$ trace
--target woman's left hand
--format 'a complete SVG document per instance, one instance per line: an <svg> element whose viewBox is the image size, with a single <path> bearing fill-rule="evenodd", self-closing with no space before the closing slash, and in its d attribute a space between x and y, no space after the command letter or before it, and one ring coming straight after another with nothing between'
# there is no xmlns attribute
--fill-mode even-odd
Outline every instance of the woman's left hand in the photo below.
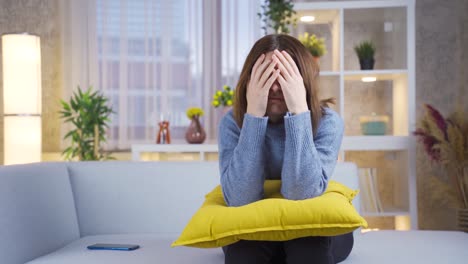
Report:
<svg viewBox="0 0 468 264"><path fill-rule="evenodd" d="M307 104L306 91L302 77L297 66L292 58L286 51L281 51L275 50L272 59L277 61L278 68L280 69L280 74L277 79L281 87L284 98L289 112L294 114L298 114L309 110Z"/></svg>

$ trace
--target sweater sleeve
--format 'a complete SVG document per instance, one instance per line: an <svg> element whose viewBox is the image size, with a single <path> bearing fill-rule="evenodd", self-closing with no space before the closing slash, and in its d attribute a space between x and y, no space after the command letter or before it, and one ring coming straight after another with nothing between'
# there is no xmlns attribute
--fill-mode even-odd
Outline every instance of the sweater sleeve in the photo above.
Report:
<svg viewBox="0 0 468 264"><path fill-rule="evenodd" d="M222 189L225 201L228 206L242 206L254 202L263 198L264 170L264 165L265 159L263 153L267 123L268 119L255 117L248 114L244 115L243 125L241 130L237 125L230 112L221 121L219 127L218 143L219 147L219 159Z"/></svg>
<svg viewBox="0 0 468 264"><path fill-rule="evenodd" d="M282 184L281 191L283 196L288 199L295 200L307 199L321 195L326 189L330 178L334 170L341 145L344 129L344 125L342 119L337 113L330 111L322 117L315 139L314 140L312 129L310 111L296 115L285 117L286 140L282 171Z"/></svg>

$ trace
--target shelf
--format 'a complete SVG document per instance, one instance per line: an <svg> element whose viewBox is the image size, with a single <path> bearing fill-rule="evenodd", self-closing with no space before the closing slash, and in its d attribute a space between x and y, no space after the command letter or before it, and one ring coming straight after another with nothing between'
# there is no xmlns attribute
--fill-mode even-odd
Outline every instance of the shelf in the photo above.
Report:
<svg viewBox="0 0 468 264"><path fill-rule="evenodd" d="M385 151L402 150L407 150L410 146L412 137L406 136L344 136L341 148L342 151L376 151L381 150ZM155 153L159 153L163 152L168 153L172 152L173 153L208 153L206 152L214 153L218 152L218 146L215 142L210 142L202 144L191 144L179 142L181 143L169 144L133 144L131 147L133 154L138 156L142 153L150 152Z"/></svg>
<svg viewBox="0 0 468 264"><path fill-rule="evenodd" d="M319 10L306 10L308 9L301 10L296 8L296 16L298 20L297 24L327 24L331 23L337 19L340 15L340 13L339 9ZM314 21L308 22L301 21L300 18L304 16L312 16L316 19Z"/></svg>
<svg viewBox="0 0 468 264"><path fill-rule="evenodd" d="M403 7L408 6L406 2L401 0L397 1L391 0L382 0L378 1L347 1L325 2L300 2L294 3L294 7L296 11L313 9L313 10L336 9L345 9L368 8L372 8L395 7Z"/></svg>
<svg viewBox="0 0 468 264"><path fill-rule="evenodd" d="M206 153L218 153L218 144L215 142L209 142L202 144L189 144L185 142L181 141L182 142L174 142L170 144L132 144L131 148L132 156L132 160L137 161L141 160L141 154L144 153L200 153L200 160L206 160Z"/></svg>
<svg viewBox="0 0 468 264"><path fill-rule="evenodd" d="M382 217L389 216L387 217L400 216L408 216L411 214L407 211L403 210L400 208L385 208L385 211L383 212L362 212L361 215L365 217L374 217L379 216L377 217Z"/></svg>
<svg viewBox="0 0 468 264"><path fill-rule="evenodd" d="M385 226L388 221L387 217L395 218L395 229L400 229L403 225L409 229L417 229L418 217L417 218L416 173L414 160L415 154L415 138L410 133L415 125L415 39L415 0L384 0L380 1L371 1L305 2L295 3L296 18L303 16L314 16L315 20L311 22L298 21L297 28L292 28L291 33L295 37L307 32L325 39L327 53L319 59L320 73L320 81L318 87L318 94L321 99L335 97L337 104L330 106L343 117L345 132L340 150L340 157L345 161L350 161L363 168L368 167L378 168L378 191L382 200L383 213L365 212L364 216L375 217L376 226ZM360 117L372 114L389 116L384 136L362 135ZM353 47L367 40L372 40L376 46L374 70L360 70L360 62ZM375 82L363 82L362 77L376 77ZM408 222L400 223L402 217Z"/></svg>
<svg viewBox="0 0 468 264"><path fill-rule="evenodd" d="M368 7L364 8L345 9L343 13L344 35L344 60L343 62L345 70L360 70L359 60L353 48L365 41L372 41L376 48L374 57L375 61L375 69L404 69L408 68L407 49L408 51L407 40L407 11L406 7L387 7L389 8L377 7L373 8Z"/></svg>
<svg viewBox="0 0 468 264"><path fill-rule="evenodd" d="M131 146L132 150L143 152L218 152L218 144L199 144L177 143L175 144L134 144Z"/></svg>
<svg viewBox="0 0 468 264"><path fill-rule="evenodd" d="M321 71L319 75L322 76L332 76L339 77L340 75L340 73L339 72L331 71L323 71L322 73Z"/></svg>
<svg viewBox="0 0 468 264"><path fill-rule="evenodd" d="M341 150L348 151L370 151L389 150L387 151L396 150L405 150L410 148L411 144L412 136L345 136L342 143Z"/></svg>
<svg viewBox="0 0 468 264"><path fill-rule="evenodd" d="M407 74L407 70L404 70L393 69L389 70L370 70L348 71L344 71L344 79L348 81L360 81L362 77L375 77L378 79L375 81L388 80L394 80L404 78L406 78Z"/></svg>
<svg viewBox="0 0 468 264"><path fill-rule="evenodd" d="M393 69L395 70L371 70L349 71L343 71L344 79L352 81L357 80L361 80L362 77L368 77L370 76L377 77L377 81L382 80L393 80L408 76L407 75L407 70ZM337 71L321 71L319 76L330 76L339 77L341 72Z"/></svg>

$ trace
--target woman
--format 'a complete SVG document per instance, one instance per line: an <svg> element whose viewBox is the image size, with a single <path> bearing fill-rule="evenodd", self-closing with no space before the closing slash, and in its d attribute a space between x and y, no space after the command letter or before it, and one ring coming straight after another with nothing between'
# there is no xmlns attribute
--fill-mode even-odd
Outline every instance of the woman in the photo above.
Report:
<svg viewBox="0 0 468 264"><path fill-rule="evenodd" d="M225 201L230 206L241 206L263 199L263 186L265 179L282 179L281 193L286 199L297 200L307 199L321 195L326 189L335 166L343 135L343 122L339 115L328 107L328 103L335 103L333 98L321 101L318 100L316 81L319 71L310 54L298 40L288 35L267 35L256 42L247 57L236 88L236 95L233 110L227 113L220 122L219 133L219 144L221 183ZM332 237L306 237L283 242L269 241L240 241L223 248L226 264L237 263L286 263L290 264L303 263L337 263L348 257L353 245L353 237L351 233L340 236Z"/></svg>

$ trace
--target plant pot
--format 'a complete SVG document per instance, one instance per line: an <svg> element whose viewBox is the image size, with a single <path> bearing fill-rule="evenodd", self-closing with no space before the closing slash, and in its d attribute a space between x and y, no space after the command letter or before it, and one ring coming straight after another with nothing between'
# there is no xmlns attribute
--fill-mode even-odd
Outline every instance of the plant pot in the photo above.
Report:
<svg viewBox="0 0 468 264"><path fill-rule="evenodd" d="M459 230L468 233L468 209L458 209L457 212L457 225Z"/></svg>
<svg viewBox="0 0 468 264"><path fill-rule="evenodd" d="M375 60L373 59L360 59L360 64L361 70L372 70L374 68L374 64Z"/></svg>
<svg viewBox="0 0 468 264"><path fill-rule="evenodd" d="M319 61L320 57L313 56L313 60L316 65L319 66L320 65Z"/></svg>
<svg viewBox="0 0 468 264"><path fill-rule="evenodd" d="M203 128L200 123L198 116L194 116L196 117L193 117L189 126L186 132L186 133L185 137L187 142L191 144L199 144L203 143L206 137L206 134Z"/></svg>

